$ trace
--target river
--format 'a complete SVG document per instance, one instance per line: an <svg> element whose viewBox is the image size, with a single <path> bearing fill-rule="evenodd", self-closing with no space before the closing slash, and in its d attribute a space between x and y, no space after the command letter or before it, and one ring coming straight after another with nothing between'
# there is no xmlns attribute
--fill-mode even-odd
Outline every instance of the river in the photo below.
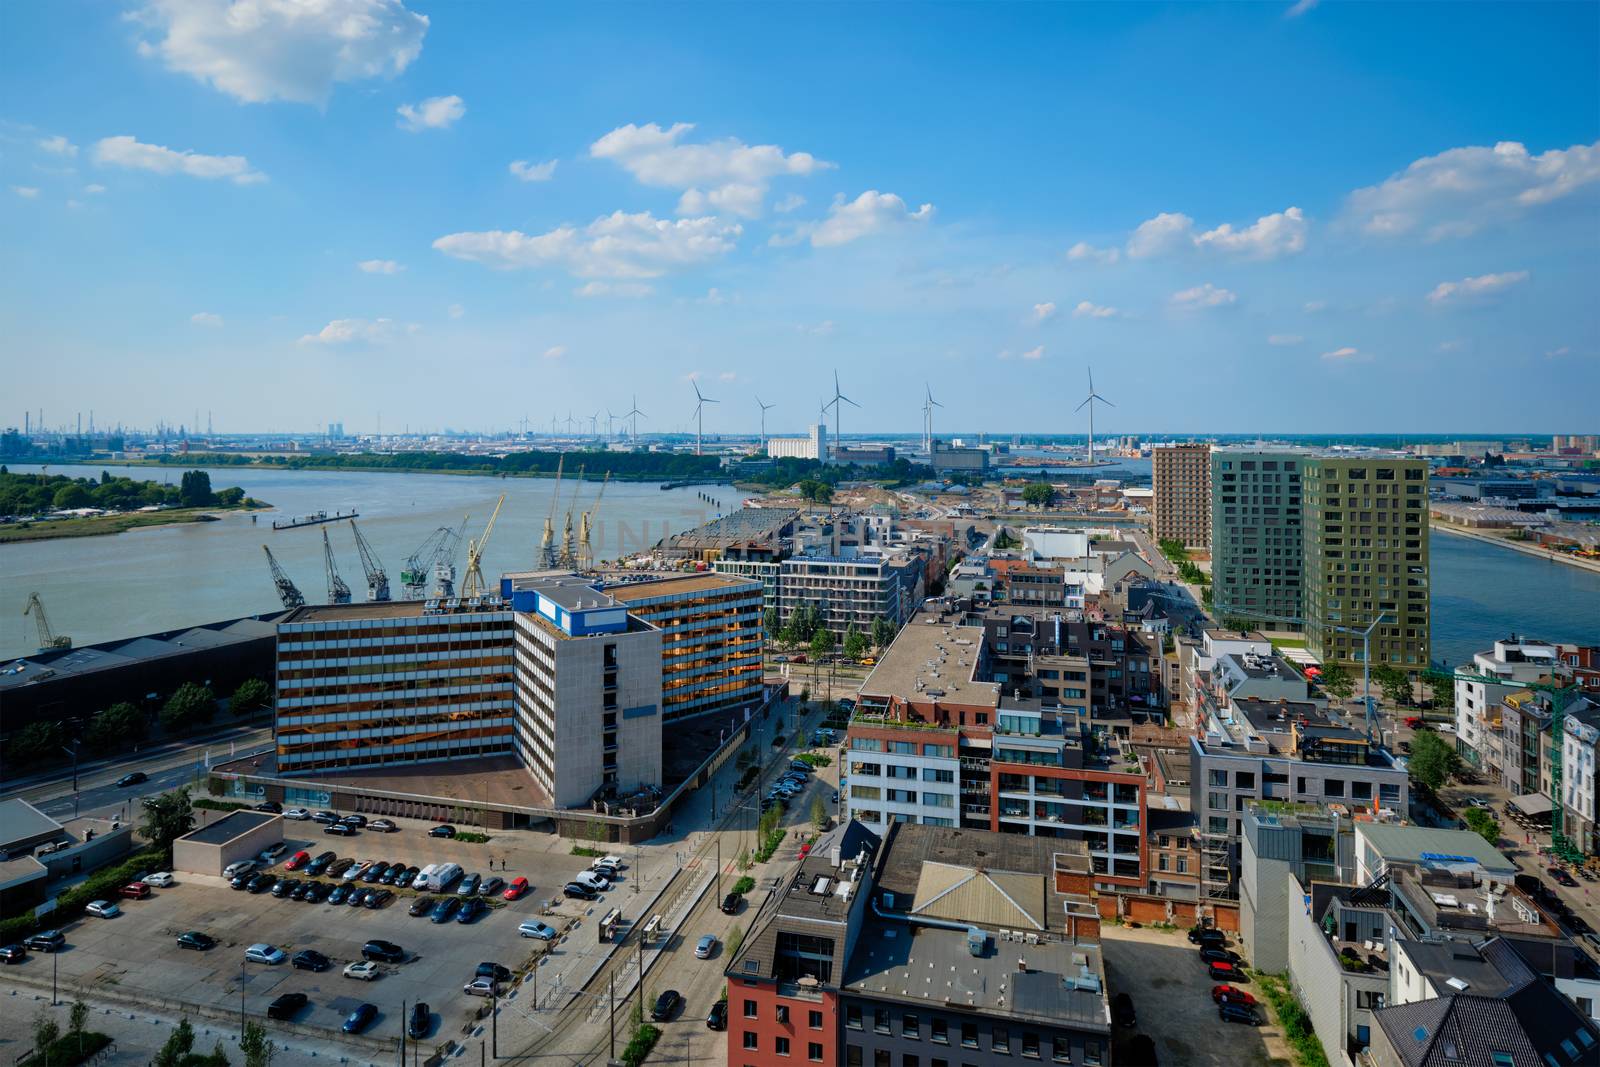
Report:
<svg viewBox="0 0 1600 1067"><path fill-rule="evenodd" d="M140 529L119 535L0 545L0 659L30 653L38 642L33 620L20 615L27 593L39 591L57 631L87 644L274 610L278 604L260 545L266 543L311 602L326 599L321 530L328 530L342 575L359 600L365 584L348 526L340 522L274 533L271 520L318 511L359 510L361 528L382 559L397 596L402 563L437 526L458 526L468 514L467 537L478 537L499 492L508 495L484 558L483 571L492 582L502 571L533 568L554 480L445 475L223 468L209 470L214 489L236 484L276 507L253 522L249 515L226 513L222 521ZM1465 538L1436 533L1432 540L1433 656L1457 666L1511 631L1559 642L1600 643L1600 575ZM612 559L738 506L743 495L729 486L661 490L656 483L611 483L600 506L594 543L597 556ZM177 480L182 471L163 468L119 468L119 475ZM51 466L51 473L98 477L101 467ZM592 502L599 483L582 483L579 510ZM575 483L564 481L557 535Z"/></svg>

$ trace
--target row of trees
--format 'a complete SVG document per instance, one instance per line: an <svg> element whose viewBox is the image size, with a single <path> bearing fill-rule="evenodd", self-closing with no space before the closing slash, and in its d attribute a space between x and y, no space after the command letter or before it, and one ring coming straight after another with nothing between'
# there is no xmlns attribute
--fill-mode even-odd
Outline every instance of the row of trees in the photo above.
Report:
<svg viewBox="0 0 1600 1067"><path fill-rule="evenodd" d="M1021 495L1024 503L1035 507L1044 508L1049 506L1055 501L1056 491L1050 483L1041 481L1031 483L1024 487Z"/></svg>
<svg viewBox="0 0 1600 1067"><path fill-rule="evenodd" d="M388 454L362 453L331 453L290 457L193 454L183 457L162 457L162 462L202 463L206 465L258 465L298 469L430 470L462 470L510 474L554 474L562 457L564 476L575 477L579 468L584 468L586 479L597 480L609 473L613 479L631 480L713 478L721 474L720 457L667 453L640 453L531 451L510 453L504 456L471 456L453 453L417 451Z"/></svg>
<svg viewBox="0 0 1600 1067"><path fill-rule="evenodd" d="M118 511L134 510L145 506L203 507L240 505L248 501L243 489L236 486L213 492L208 473L198 470L185 471L177 486L146 480L140 481L103 472L99 478L72 478L61 475L14 473L0 465L0 515L39 515L54 509L81 508L87 507Z"/></svg>
<svg viewBox="0 0 1600 1067"><path fill-rule="evenodd" d="M814 605L803 604L793 612L787 622L782 622L776 607L766 609L763 618L764 631L771 642L785 648L807 646L816 658L822 658L832 653L837 643L836 635L824 625L820 611ZM853 622L846 628L841 651L848 658L859 659L875 647L884 648L892 641L897 628L887 619L881 617L873 620L870 632L859 631Z"/></svg>

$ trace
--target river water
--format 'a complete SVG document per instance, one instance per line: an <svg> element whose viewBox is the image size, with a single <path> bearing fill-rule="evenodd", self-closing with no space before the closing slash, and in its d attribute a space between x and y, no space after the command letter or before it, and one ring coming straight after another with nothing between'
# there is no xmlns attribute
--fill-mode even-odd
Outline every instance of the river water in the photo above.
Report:
<svg viewBox="0 0 1600 1067"><path fill-rule="evenodd" d="M401 564L436 527L467 522L467 537L478 537L499 492L508 494L482 564L491 583L502 571L532 568L555 486L553 480L422 474L210 469L214 489L236 484L277 508L258 517L229 513L219 522L140 529L119 535L0 545L0 659L33 652L38 640L33 620L20 614L28 592L40 592L56 630L87 644L274 610L279 606L260 545L266 543L311 602L326 599L321 530L331 537L341 574L360 600L365 583L347 523L273 532L271 520L318 511L358 510L361 529L380 555L397 596ZM1433 656L1457 666L1511 631L1559 642L1600 643L1600 575L1442 532L1432 536ZM728 485L662 491L655 483L612 483L600 504L594 543L597 556L614 559L738 506L743 495ZM128 476L178 479L177 469L118 469ZM101 467L52 466L51 473L98 477ZM557 536L575 484L567 480L558 510ZM599 483L582 483L578 510L591 504Z"/></svg>

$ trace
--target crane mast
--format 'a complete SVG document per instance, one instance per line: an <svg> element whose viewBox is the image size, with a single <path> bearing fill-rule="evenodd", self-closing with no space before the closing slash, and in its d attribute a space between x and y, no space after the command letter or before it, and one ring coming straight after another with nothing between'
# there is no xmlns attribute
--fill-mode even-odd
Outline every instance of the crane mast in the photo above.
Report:
<svg viewBox="0 0 1600 1067"><path fill-rule="evenodd" d="M269 562L269 567L278 595L286 610L291 610L304 606L306 602L301 592L280 566L268 547L263 543L263 550Z"/></svg>
<svg viewBox="0 0 1600 1067"><path fill-rule="evenodd" d="M577 564L573 518L578 492L584 477L585 468L581 465L565 517L563 535L561 548L555 565L562 569L575 569Z"/></svg>
<svg viewBox="0 0 1600 1067"><path fill-rule="evenodd" d="M32 615L35 619L39 636L39 652L46 652L59 649L71 649L73 639L69 636L55 633L49 623L47 614L39 594L35 592L30 594L23 613L24 616Z"/></svg>
<svg viewBox="0 0 1600 1067"><path fill-rule="evenodd" d="M482 596L487 588L480 567L481 558L493 529L498 515L506 495L501 493L485 528L479 538L469 543L466 573L463 585L462 595L469 598Z"/></svg>
<svg viewBox="0 0 1600 1067"><path fill-rule="evenodd" d="M367 598L368 602L387 601L391 599L388 579L382 564L374 550L360 531L355 522L351 520L350 525L356 544L367 583Z"/></svg>
<svg viewBox="0 0 1600 1067"><path fill-rule="evenodd" d="M441 598L450 598L456 596L455 589L456 568L454 562L454 554L461 542L470 516L464 515L460 528L447 530L447 534L433 563L435 583L432 595Z"/></svg>
<svg viewBox="0 0 1600 1067"><path fill-rule="evenodd" d="M591 539L595 516L609 481L609 468L605 473L602 483L590 508L583 513L580 520L578 551L578 570L587 572L593 565L593 556Z"/></svg>
<svg viewBox="0 0 1600 1067"><path fill-rule="evenodd" d="M338 573L335 560L326 528L322 530L325 554L325 565L329 604L348 604L351 600L351 590Z"/></svg>
<svg viewBox="0 0 1600 1067"><path fill-rule="evenodd" d="M555 483L553 490L550 511L544 524L540 548L539 565L543 570L555 567L554 528L554 519L559 502L561 481L564 464L564 453L558 459L558 466Z"/></svg>

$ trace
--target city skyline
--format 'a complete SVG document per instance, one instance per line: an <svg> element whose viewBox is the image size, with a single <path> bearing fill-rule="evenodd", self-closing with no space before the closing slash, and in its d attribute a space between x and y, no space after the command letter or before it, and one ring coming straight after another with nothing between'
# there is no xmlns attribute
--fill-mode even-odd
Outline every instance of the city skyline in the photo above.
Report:
<svg viewBox="0 0 1600 1067"><path fill-rule="evenodd" d="M0 305L13 356L8 423L98 409L97 424L179 422L196 406L222 430L306 432L340 420L354 433L421 425L507 427L624 402L622 387L649 396L647 433L692 431L693 383L724 402L705 411L708 437L756 430L755 393L773 401L766 432L791 435L808 424L836 366L858 426L915 434L925 379L949 406L939 423L971 432L1084 434L1088 417L1071 413L1089 365L1119 406L1100 412L1099 437L1156 425L1185 433L1512 433L1531 424L1581 432L1600 373L1600 316L1586 296L1600 260L1600 109L1594 93L1600 10L1590 5L921 8L910 28L897 9L706 8L694 24L661 9L463 8L379 0L326 1L295 21L269 2L246 32L209 5L11 9L1 84L13 104L0 117L0 214L13 238L0 253L12 282ZM1543 383L1538 411L1502 405L1505 379ZM1252 62L1234 63L1196 41L1223 42Z"/></svg>

